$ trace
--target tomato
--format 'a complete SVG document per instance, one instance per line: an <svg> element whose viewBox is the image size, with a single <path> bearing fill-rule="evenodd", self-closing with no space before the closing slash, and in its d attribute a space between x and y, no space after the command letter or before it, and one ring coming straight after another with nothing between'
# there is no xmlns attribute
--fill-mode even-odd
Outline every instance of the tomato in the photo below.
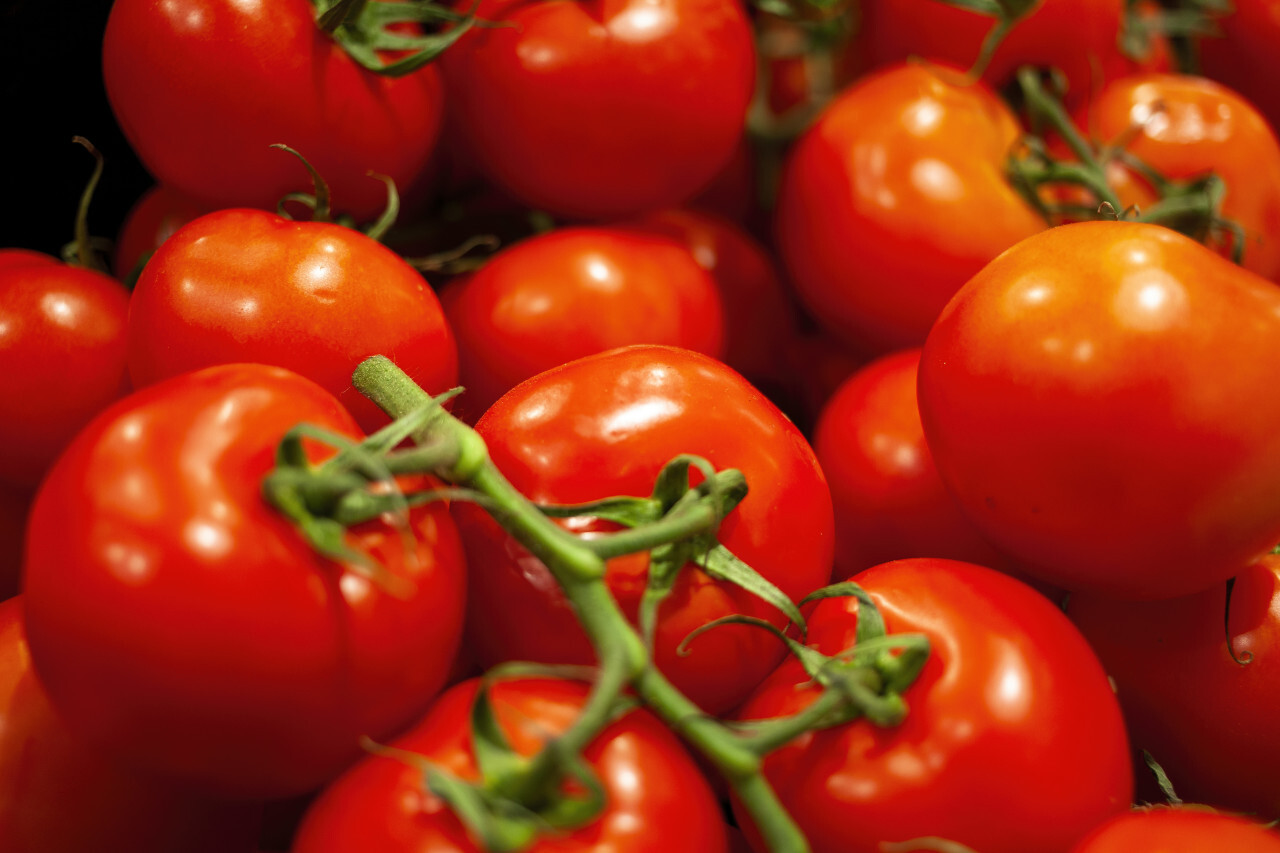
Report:
<svg viewBox="0 0 1280 853"><path fill-rule="evenodd" d="M836 576L840 579L888 560L921 556L954 558L991 566L1000 558L977 533L943 486L926 444L916 401L916 381L920 350L913 349L876 359L842 384L823 409L814 433L814 447L830 486L836 518Z"/></svg>
<svg viewBox="0 0 1280 853"><path fill-rule="evenodd" d="M82 853L87 850L127 850L136 853L229 853L253 850L260 808L249 804L232 805L202 800L188 793L127 772L76 741L59 718L32 669L23 623L21 597L0 603L0 848L17 853Z"/></svg>
<svg viewBox="0 0 1280 853"><path fill-rule="evenodd" d="M0 486L0 602L18 593L25 540L26 519L30 508L31 496L26 490Z"/></svg>
<svg viewBox="0 0 1280 853"><path fill-rule="evenodd" d="M1134 744L1150 752L1165 770L1181 798L1268 817L1280 817L1280 783L1274 769L1280 761L1280 739L1273 724L1280 697L1280 556L1266 556L1237 574L1230 600L1229 621L1223 630L1228 597L1225 584L1191 596L1156 602L1118 602L1078 593L1069 599L1069 616L1087 637L1115 683Z"/></svg>
<svg viewBox="0 0 1280 853"><path fill-rule="evenodd" d="M729 162L742 131L754 86L755 56L750 26L738 0L591 0L587 2L480 0L476 16L507 25L470 30L440 58L450 96L450 108L478 166L488 177L530 206L577 218L617 218L681 203L695 194Z"/></svg>
<svg viewBox="0 0 1280 853"><path fill-rule="evenodd" d="M1104 823L1073 849L1070 853L1201 853L1208 850L1220 850L1235 853L1280 853L1280 835L1253 821L1234 815L1221 814L1194 807L1160 808L1141 810L1118 816Z"/></svg>
<svg viewBox="0 0 1280 853"><path fill-rule="evenodd" d="M410 186L427 165L441 122L443 90L438 70L430 66L400 78L381 77L360 67L315 24L315 7L306 0L248 3L231 0L118 0L112 6L103 41L103 74L111 107L133 149L156 180L213 208L243 206L271 209L286 192L309 189L308 176L292 156L268 146L284 142L304 154L331 186L335 207L363 220L375 217L386 204L386 186L366 174L371 171L388 176L401 188Z"/></svg>
<svg viewBox="0 0 1280 853"><path fill-rule="evenodd" d="M458 339L461 381L468 393L458 400L459 410L477 417L505 392L528 377L578 358L629 344L668 344L720 357L724 349L724 311L716 283L687 250L673 239L611 227L567 228L536 236L502 251L451 293L446 302L447 318Z"/></svg>
<svg viewBox="0 0 1280 853"><path fill-rule="evenodd" d="M1280 0L1233 0L1230 13L1213 21L1221 37L1204 37L1198 44L1202 70L1208 76L1221 81L1247 98L1267 119L1273 129L1280 129L1280 90L1273 84L1278 71L1274 47L1280 37Z"/></svg>
<svg viewBox="0 0 1280 853"><path fill-rule="evenodd" d="M0 481L23 488L34 487L65 445L86 422L126 390L125 352L129 297L120 284L102 273L61 263L40 253L8 249L0 251L0 400Z"/></svg>
<svg viewBox="0 0 1280 853"><path fill-rule="evenodd" d="M799 296L818 323L850 345L874 353L920 345L940 310L965 281L1004 249L1046 227L1039 215L1020 198L1004 177L1004 162L1020 133L1014 115L988 88L964 83L955 71L911 63L885 70L855 83L832 102L790 152L782 179L777 212L778 248Z"/></svg>
<svg viewBox="0 0 1280 853"><path fill-rule="evenodd" d="M526 380L498 401L476 425L497 467L519 490L538 503L579 503L616 495L648 496L660 468L679 454L701 454L718 469L737 468L744 474L751 492L720 524L719 539L728 549L795 600L826 583L831 572L832 526L830 496L813 452L794 426L738 374L710 358L670 347L635 346L581 359ZM472 596L467 640L484 666L511 659L559 662L591 662L591 647L546 568L506 536L480 510L459 504L454 511L467 548ZM700 636L683 657L674 650L690 632L719 617L741 612L785 624L780 612L741 588L713 580L696 566L685 566L657 616L655 664L683 691L712 714L733 707L777 661L783 649L762 630L730 625ZM634 617L647 579L648 555L640 554L609 561L607 582L625 612ZM585 531L608 529L596 519L571 519L569 529Z"/></svg>
<svg viewBox="0 0 1280 853"><path fill-rule="evenodd" d="M912 559L882 564L854 577L881 609L888 632L922 632L930 639L931 654L918 680L902 693L910 709L902 725L882 730L863 720L804 735L765 758L765 773L817 853L882 850L881 843L938 836L987 853L1063 853L1099 821L1128 808L1133 788L1127 741L1118 705L1099 664L1082 637L1052 604L1024 584L986 568L950 560ZM808 705L817 694L800 664L792 658L773 672L738 712L744 720L790 714ZM820 601L809 619L808 644L829 656L854 645L858 604L852 597Z"/></svg>
<svg viewBox="0 0 1280 853"><path fill-rule="evenodd" d="M1280 143L1262 115L1240 95L1203 77L1146 74L1124 77L1103 88L1078 122L1103 140L1126 139L1124 149L1171 179L1192 179L1213 171L1227 187L1220 214L1244 228L1243 266L1265 277L1280 281ZM1122 202L1146 209L1153 192L1140 176L1122 168L1111 175ZM1235 239L1220 236L1210 242L1228 257Z"/></svg>
<svg viewBox="0 0 1280 853"><path fill-rule="evenodd" d="M719 808L700 772L672 733L647 711L633 710L606 727L582 753L604 786L606 804L600 817L580 829L543 836L527 849L528 853L567 851L577 853L641 853L659 848L673 853L723 853L727 850L726 832ZM333 853L357 849L371 853L480 851L442 800L426 791L422 769L392 758L370 756L328 787L305 816L292 853ZM491 686L490 697L501 728L517 753L530 755L570 725L581 708L588 690L582 684L545 679L500 680ZM479 778L471 744L470 711L480 680L474 679L447 691L422 721L391 745L422 755L463 779Z"/></svg>
<svg viewBox="0 0 1280 853"><path fill-rule="evenodd" d="M194 201L168 187L155 186L144 193L129 212L120 230L113 260L113 269L117 277L125 280L139 271L139 265L180 228L198 217L210 212L207 206Z"/></svg>
<svg viewBox="0 0 1280 853"><path fill-rule="evenodd" d="M1270 392L1273 342L1280 329L1280 289L1195 242L1160 226L1121 222L1093 222L1060 226L1019 244L976 275L946 308L925 344L919 371L919 402L926 438L942 479L982 534L1036 576L1064 588L1130 598L1167 598L1203 590L1228 578L1280 539L1280 399Z"/></svg>
<svg viewBox="0 0 1280 853"><path fill-rule="evenodd" d="M128 364L131 378L138 388L184 372L216 364L251 361L287 367L319 383L345 403L368 432L388 422L386 417L351 386L351 372L365 357L385 353L430 393L441 393L457 383L456 345L438 300L419 273L389 250L359 232L331 223L289 221L264 210L230 209L208 214L180 229L153 256L135 286L129 320Z"/></svg>
<svg viewBox="0 0 1280 853"><path fill-rule="evenodd" d="M414 509L407 531L383 519L349 530L347 544L370 555L406 587L383 588L353 569L319 556L261 494L261 478L274 465L275 446L286 430L303 421L358 438L354 423L331 394L294 373L262 365L224 365L175 378L135 393L94 420L78 437L45 480L32 510L24 575L25 608L33 662L58 711L77 735L136 767L228 795L265 798L310 791L359 756L358 736L385 737L416 718L443 684L460 634L465 580L460 545L446 509L437 504Z"/></svg>

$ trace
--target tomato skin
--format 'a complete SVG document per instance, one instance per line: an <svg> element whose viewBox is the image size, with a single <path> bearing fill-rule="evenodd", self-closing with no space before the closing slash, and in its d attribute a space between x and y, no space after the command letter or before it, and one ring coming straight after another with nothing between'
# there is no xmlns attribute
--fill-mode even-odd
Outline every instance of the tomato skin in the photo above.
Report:
<svg viewBox="0 0 1280 853"><path fill-rule="evenodd" d="M261 798L285 796L315 788L359 756L358 736L384 737L416 717L444 683L461 630L465 580L460 544L444 507L426 506L411 515L414 548L407 553L401 529L375 521L351 530L348 542L412 585L400 598L313 552L298 532L262 499L260 481L274 463L275 445L286 430L303 420L357 438L360 432L335 398L307 379L279 368L252 364L219 366L173 379L135 393L104 413L82 432L45 481L32 510L24 575L25 603L33 661L56 706L75 733L134 766L220 794Z"/></svg>
<svg viewBox="0 0 1280 853"><path fill-rule="evenodd" d="M140 262L152 253L182 227L195 219L210 212L208 207L185 196L169 187L158 185L146 191L129 212L120 230L113 260L113 271L117 277L126 280L136 271Z"/></svg>
<svg viewBox="0 0 1280 853"><path fill-rule="evenodd" d="M257 362L285 367L310 378L341 399L367 432L386 424L386 416L351 386L351 373L362 360L377 353L390 357L429 393L441 393L457 383L456 344L439 302L420 274L392 252L361 233L335 224L291 221L262 210L232 209L207 214L179 230L153 256L135 286L129 318L128 372L137 387L211 365L238 362Z"/></svg>
<svg viewBox="0 0 1280 853"><path fill-rule="evenodd" d="M726 833L719 807L699 771L678 741L651 712L635 710L607 726L583 752L605 787L607 803L604 812L589 825L557 836L544 836L528 848L529 853L643 853L659 847L672 853L726 853ZM335 853L357 849L371 853L479 852L442 800L425 791L422 770L390 758L368 757L327 788L307 813L291 853ZM491 686L490 697L503 730L519 753L530 756L546 739L565 730L581 708L587 694L585 685L547 679L500 680ZM480 679L471 679L446 692L422 721L391 745L423 755L464 779L479 777L471 747L469 714Z"/></svg>
<svg viewBox="0 0 1280 853"><path fill-rule="evenodd" d="M733 0L591 0L587 2L482 0L476 10L477 17L514 25L471 30L441 57L454 116L478 166L493 180L529 206L578 219L612 219L682 203L696 193L730 161L741 134L754 86L755 56L751 30L741 5Z"/></svg>
<svg viewBox="0 0 1280 853"><path fill-rule="evenodd" d="M22 488L34 488L63 447L86 422L126 390L125 339L129 305L127 292L113 279L95 271L63 264L48 256L22 250L4 250L0 252L0 400L0 481Z"/></svg>
<svg viewBox="0 0 1280 853"><path fill-rule="evenodd" d="M910 709L900 727L878 730L864 720L804 735L766 758L764 772L817 853L875 853L882 844L935 835L987 853L1064 853L1096 823L1129 807L1133 787L1127 742L1119 708L1095 656L1060 611L1031 588L990 569L950 560L913 559L885 563L855 576L881 609L889 632L922 632L930 638L932 652L918 680L902 694ZM737 713L743 720L793 714L817 696L800 664L790 659L772 673ZM808 645L832 655L854 644L857 619L855 598L820 601L809 619Z"/></svg>
<svg viewBox="0 0 1280 853"><path fill-rule="evenodd" d="M127 850L136 853L229 853L253 850L260 810L256 805L215 803L129 773L114 765L76 741L58 717L31 666L23 622L21 596L0 603L0 848L13 853L82 853L87 850Z"/></svg>
<svg viewBox="0 0 1280 853"><path fill-rule="evenodd" d="M458 400L459 409L477 418L500 396L527 378L575 359L629 344L662 344L694 350L718 358L724 353L725 315L717 285L686 248L672 238L615 227L563 228L530 238L499 253L451 292L444 309L458 339L461 381L468 392Z"/></svg>
<svg viewBox="0 0 1280 853"><path fill-rule="evenodd" d="M1167 598L1199 591L1223 581L1280 540L1280 400L1270 393L1273 343L1280 330L1280 289L1171 230L1137 223L1096 222L1061 226L1024 242L997 259L966 285L943 313L924 347L919 376L919 403L927 441L943 480L984 537L1035 576L1066 589L1126 598Z"/></svg>
<svg viewBox="0 0 1280 853"><path fill-rule="evenodd" d="M1221 34L1221 38L1205 37L1198 44L1202 70L1205 75L1220 81L1243 95L1264 115L1273 129L1280 132L1280 92L1274 84L1279 67L1276 62L1275 46L1280 39L1280 0L1233 0L1232 11L1214 21Z"/></svg>
<svg viewBox="0 0 1280 853"><path fill-rule="evenodd" d="M1073 595L1069 601L1069 616L1089 641L1115 683L1133 741L1160 761L1182 799L1269 817L1280 816L1280 784L1274 769L1280 762L1280 738L1275 734L1275 713L1280 704L1280 556L1266 556L1237 574L1231 598L1228 629L1224 631L1225 583L1195 595L1157 602L1118 602L1087 595ZM1253 656L1245 666L1232 659L1232 649L1238 657Z"/></svg>
<svg viewBox="0 0 1280 853"><path fill-rule="evenodd" d="M1191 179L1212 171L1226 183L1226 193L1221 210L1222 216L1234 221L1245 230L1243 266L1267 278L1280 281L1280 141L1256 108L1236 92L1203 77L1165 74L1145 74L1126 76L1109 84L1092 101L1078 123L1104 140L1127 138L1126 150L1172 179ZM1122 202L1146 208L1153 193L1149 186L1140 178L1122 168L1111 176ZM1232 239L1218 239L1214 244L1224 256L1230 256Z"/></svg>
<svg viewBox="0 0 1280 853"><path fill-rule="evenodd" d="M739 468L752 491L720 525L719 541L795 600L826 583L831 571L832 521L829 491L811 449L793 425L739 375L710 358L675 348L636 346L585 358L539 375L510 391L475 426L488 445L493 462L517 488L536 502L573 504L615 495L649 496L660 468L680 453L702 454L718 469ZM454 509L467 551L473 595L467 641L483 665L513 659L590 663L592 651L568 604L545 567L506 536L479 510L459 504ZM785 624L780 612L749 594L687 565L660 610L655 642L657 667L696 702L713 714L732 708L779 659L782 647L765 632L739 625L720 628L697 638L684 658L674 651L689 632L718 617L741 612ZM610 560L607 580L624 611L633 619L647 578L647 554ZM576 519L568 526L585 531L608 529L593 519Z"/></svg>
<svg viewBox="0 0 1280 853"><path fill-rule="evenodd" d="M1070 853L1202 853L1209 850L1220 850L1235 853L1280 853L1280 836L1254 821L1238 816L1218 813L1193 807L1157 807L1120 815L1104 823L1073 849Z"/></svg>
<svg viewBox="0 0 1280 853"><path fill-rule="evenodd" d="M1020 133L1014 115L987 87L961 84L957 71L913 63L886 69L853 84L832 102L790 153L781 183L776 222L780 254L802 302L818 322L848 345L875 354L920 345L941 309L964 282L1004 249L1046 227L1042 219L1016 194L1003 175L1004 161Z"/></svg>
<svg viewBox="0 0 1280 853"><path fill-rule="evenodd" d="M294 157L268 146L282 142L303 153L331 186L335 207L361 220L374 218L386 205L386 186L366 174L371 171L388 176L402 189L411 185L426 166L441 123L443 89L438 71L430 66L395 80L359 68L314 22L314 6L306 0L248 4L225 0L117 0L112 7L103 41L103 75L112 110L134 150L155 179L215 208L242 206L272 209L284 193L310 190L308 175Z"/></svg>
<svg viewBox="0 0 1280 853"><path fill-rule="evenodd" d="M991 546L980 537L946 490L929 453L916 401L917 370L921 351L917 348L886 356L869 363L840 386L823 409L814 431L814 449L830 484L836 520L836 578L844 578L889 560L923 556L951 558L993 567L999 558Z"/></svg>

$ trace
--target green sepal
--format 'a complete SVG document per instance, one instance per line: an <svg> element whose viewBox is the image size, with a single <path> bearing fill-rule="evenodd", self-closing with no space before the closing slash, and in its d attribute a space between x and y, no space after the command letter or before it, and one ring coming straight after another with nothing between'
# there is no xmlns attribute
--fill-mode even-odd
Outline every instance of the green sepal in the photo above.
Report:
<svg viewBox="0 0 1280 853"><path fill-rule="evenodd" d="M843 581L817 590L805 596L799 603L801 607L810 602L835 597L854 597L859 603L856 643L860 644L886 635L887 631L881 612L868 593L860 585L853 581Z"/></svg>
<svg viewBox="0 0 1280 853"><path fill-rule="evenodd" d="M462 13L448 7L423 1L396 3L371 0L344 7L340 0L312 0L317 8L317 21L355 62L367 70L388 77L405 76L431 62L476 24L473 5L472 10ZM412 35L396 32L393 25L404 22L454 24L447 31ZM388 60L381 55L387 52L403 52L408 54L398 59Z"/></svg>
<svg viewBox="0 0 1280 853"><path fill-rule="evenodd" d="M424 774L424 785L434 794L444 800L480 848L491 853L514 853L530 846L536 839L539 832L538 823L529 812L510 802L494 797L484 789L462 779L436 765L429 765Z"/></svg>
<svg viewBox="0 0 1280 853"><path fill-rule="evenodd" d="M806 622L800 610L785 593L722 545L718 544L693 559L712 578L733 583L775 607L803 632L807 630Z"/></svg>
<svg viewBox="0 0 1280 853"><path fill-rule="evenodd" d="M1173 785L1167 774L1163 768L1148 750L1144 749L1141 752L1145 764L1154 776L1158 785L1168 804L1173 805L1180 805L1184 802L1176 793Z"/></svg>
<svg viewBox="0 0 1280 853"><path fill-rule="evenodd" d="M740 614L734 614L720 618L701 626L688 634L681 642L676 650L677 654L683 656L688 654L688 646L700 635L716 628L732 624L741 624L759 628L772 633L787 646L792 655L797 658L808 675L814 679L818 678L823 666L829 658L821 653L805 645L786 634L784 630L761 618Z"/></svg>
<svg viewBox="0 0 1280 853"><path fill-rule="evenodd" d="M614 496L597 501L572 505L553 505L539 504L537 508L549 517L556 518L594 517L630 528L658 520L663 515L663 507L656 499L627 496Z"/></svg>

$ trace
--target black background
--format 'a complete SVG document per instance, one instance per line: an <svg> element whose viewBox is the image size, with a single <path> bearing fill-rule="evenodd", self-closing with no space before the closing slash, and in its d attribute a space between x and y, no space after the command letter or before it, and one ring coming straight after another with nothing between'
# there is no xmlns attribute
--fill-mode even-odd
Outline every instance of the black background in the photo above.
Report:
<svg viewBox="0 0 1280 853"><path fill-rule="evenodd" d="M93 235L114 239L130 207L151 182L113 118L102 81L101 46L111 2L107 0L0 0L0 165L0 247L22 247L54 254L72 238L78 200L94 165L90 154L70 140L78 134L92 141L106 157L106 169L90 210L89 223Z"/></svg>

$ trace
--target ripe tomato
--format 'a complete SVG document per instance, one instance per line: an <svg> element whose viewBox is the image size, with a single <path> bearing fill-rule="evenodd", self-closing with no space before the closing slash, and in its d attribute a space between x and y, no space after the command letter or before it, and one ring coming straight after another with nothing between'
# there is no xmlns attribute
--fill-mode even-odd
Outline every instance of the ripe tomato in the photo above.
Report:
<svg viewBox="0 0 1280 853"><path fill-rule="evenodd" d="M137 272L140 263L183 226L210 211L207 206L194 201L168 187L158 185L150 189L140 198L129 212L120 230L113 260L113 269L117 277L125 279Z"/></svg>
<svg viewBox="0 0 1280 853"><path fill-rule="evenodd" d="M1114 681L1135 746L1148 750L1163 766L1179 795L1187 800L1270 817L1280 816L1280 782L1274 768L1280 764L1280 740L1273 721L1280 706L1280 556L1266 556L1238 573L1230 599L1229 622L1223 630L1227 603L1225 583L1192 596L1156 602L1117 602L1088 595L1074 594L1069 601L1069 616L1086 636ZM1239 659L1253 656L1244 666L1233 658Z"/></svg>
<svg viewBox="0 0 1280 853"><path fill-rule="evenodd" d="M25 539L26 522L32 497L26 490L0 486L0 601L5 600L18 593L20 586L20 577Z"/></svg>
<svg viewBox="0 0 1280 853"><path fill-rule="evenodd" d="M1119 815L1104 823L1072 849L1071 853L1203 853L1210 850L1229 851L1233 853L1280 853L1280 836L1263 825L1238 816L1218 813L1194 807L1160 807Z"/></svg>
<svg viewBox="0 0 1280 853"><path fill-rule="evenodd" d="M543 836L526 853L643 853L657 849L677 853L725 853L728 841L719 807L700 772L676 738L649 711L633 710L606 727L583 752L605 788L606 806L597 819L580 829ZM336 853L358 849L370 853L417 853L421 851L476 853L480 850L440 798L426 791L422 769L389 757L368 757L324 790L303 820L292 853ZM500 726L516 752L529 756L572 724L588 693L583 684L545 679L500 680L492 685L489 695ZM422 721L391 745L422 755L463 779L479 778L471 743L470 711L480 680L472 679L446 692Z"/></svg>
<svg viewBox="0 0 1280 853"><path fill-rule="evenodd" d="M1046 227L1039 215L1017 195L1004 176L1004 162L1020 133L1014 115L988 88L965 83L955 71L912 63L887 69L853 84L834 100L795 146L786 163L778 200L777 221L779 249L798 294L818 323L843 339L844 343L874 353L920 345L938 313L959 287L1001 251Z"/></svg>
<svg viewBox="0 0 1280 853"><path fill-rule="evenodd" d="M888 560L912 557L944 557L993 566L999 559L989 544L982 539L945 489L926 444L916 401L917 370L921 350L913 349L876 359L844 382L822 410L814 434L814 448L830 485L836 521L836 578L843 578Z"/></svg>
<svg viewBox="0 0 1280 853"><path fill-rule="evenodd" d="M719 357L724 351L724 311L716 283L684 246L672 239L613 227L567 228L532 237L500 253L451 292L445 306L449 323L457 335L461 380L468 392L458 400L459 409L477 418L506 391L536 374L575 359L629 344L667 344Z"/></svg>
<svg viewBox="0 0 1280 853"><path fill-rule="evenodd" d="M1273 85L1280 68L1276 61L1275 46L1280 40L1280 0L1232 0L1230 12L1214 21L1222 37L1206 37L1199 42L1201 68L1206 75L1222 82L1243 95L1266 117L1273 129L1280 129L1280 89Z"/></svg>
<svg viewBox="0 0 1280 853"><path fill-rule="evenodd" d="M1147 74L1122 77L1103 88L1078 122L1103 140L1126 139L1125 149L1171 179L1191 179L1213 171L1227 186L1220 214L1245 230L1243 266L1265 277L1280 281L1280 143L1262 115L1240 95L1204 77ZM1122 202L1144 208L1153 191L1141 177L1123 168L1112 170L1110 177ZM1212 244L1229 257L1234 239L1218 237Z"/></svg>
<svg viewBox="0 0 1280 853"><path fill-rule="evenodd" d="M39 253L8 249L0 251L0 449L0 481L23 488L33 488L65 445L86 422L125 391L127 382L125 367L126 325L129 308L128 295L118 282L94 270L67 265Z"/></svg>
<svg viewBox="0 0 1280 853"><path fill-rule="evenodd" d="M128 359L130 376L137 387L217 363L256 362L287 367L315 381L340 398L367 432L387 423L387 417L351 386L351 372L370 355L385 353L430 393L441 393L457 383L456 345L436 296L418 272L385 247L354 230L328 223L291 221L261 210L233 209L208 214L182 228L157 250L136 284L129 316Z"/></svg>
<svg viewBox="0 0 1280 853"><path fill-rule="evenodd" d="M794 600L827 583L831 571L832 519L828 488L811 449L793 425L768 401L736 373L711 358L668 347L635 346L581 359L526 381L499 400L476 425L496 465L517 488L536 502L573 504L618 495L648 496L660 468L679 454L701 454L718 469L741 469L751 491L720 525L719 540ZM454 508L467 550L473 594L467 637L482 665L513 659L553 662L591 662L591 649L568 604L545 567L506 536L482 511L460 504ZM699 637L685 657L674 649L690 632L719 617L741 612L785 624L778 610L738 587L714 580L695 566L686 566L659 612L655 643L657 667L696 702L713 714L733 707L780 658L782 647L763 631L742 626L723 627ZM634 617L647 580L648 555L641 554L611 560L606 580L625 612ZM583 531L608 529L596 519L573 519L567 526Z"/></svg>
<svg viewBox="0 0 1280 853"><path fill-rule="evenodd" d="M315 384L286 370L254 364L217 366L136 391L84 429L47 478L32 509L24 579L26 617L34 664L55 705L75 734L139 768L231 795L267 798L312 790L359 756L358 736L385 737L418 716L443 684L460 634L465 580L460 545L446 510L434 504L413 511L407 532L382 520L351 529L346 540L407 583L408 590L385 590L354 570L317 555L294 527L263 500L260 481L274 463L275 444L300 420L355 437L360 433L336 399Z"/></svg>
<svg viewBox="0 0 1280 853"><path fill-rule="evenodd" d="M31 666L19 597L0 603L0 848L13 853L81 853L88 850L130 851L134 853L230 853L253 850L260 810L256 805L215 803L124 770L75 740L56 713Z"/></svg>
<svg viewBox="0 0 1280 853"><path fill-rule="evenodd" d="M942 478L982 534L1032 574L1064 588L1131 598L1165 598L1196 592L1228 578L1280 540L1280 398L1271 393L1273 345L1280 328L1280 289L1184 236L1158 226L1119 221L1063 225L1023 242L990 264L957 294L929 335L920 364L919 401L926 437Z"/></svg>
<svg viewBox="0 0 1280 853"><path fill-rule="evenodd" d="M1129 807L1132 789L1128 747L1120 710L1103 671L1082 637L1053 605L1026 585L989 569L951 560L913 559L882 564L855 577L881 609L888 632L923 632L933 648L920 677L903 694L910 711L899 727L881 730L864 720L804 735L765 758L765 773L816 851L875 851L883 844L936 835L986 853L1064 853L1096 823ZM770 675L738 713L742 719L769 718L799 711L817 695L801 665L792 658ZM833 655L854 644L858 605L852 597L823 600L811 613L807 643L825 654Z"/></svg>
<svg viewBox="0 0 1280 853"><path fill-rule="evenodd" d="M508 25L471 30L440 58L449 90L451 116L469 143L475 162L489 177L530 206L577 218L618 218L680 203L692 196L729 162L740 136L754 87L755 55L750 26L738 0L589 0L585 2L480 0L476 16Z"/></svg>
<svg viewBox="0 0 1280 853"><path fill-rule="evenodd" d="M303 153L332 187L335 207L360 219L374 218L386 203L386 186L368 177L369 170L391 177L400 188L409 187L425 168L440 128L443 92L438 70L430 66L400 78L381 77L360 67L315 24L315 7L305 0L246 3L235 0L115 0L103 41L103 75L112 110L134 150L155 179L214 208L243 206L271 209L286 192L309 189L307 176L293 157L268 146L283 142Z"/></svg>

